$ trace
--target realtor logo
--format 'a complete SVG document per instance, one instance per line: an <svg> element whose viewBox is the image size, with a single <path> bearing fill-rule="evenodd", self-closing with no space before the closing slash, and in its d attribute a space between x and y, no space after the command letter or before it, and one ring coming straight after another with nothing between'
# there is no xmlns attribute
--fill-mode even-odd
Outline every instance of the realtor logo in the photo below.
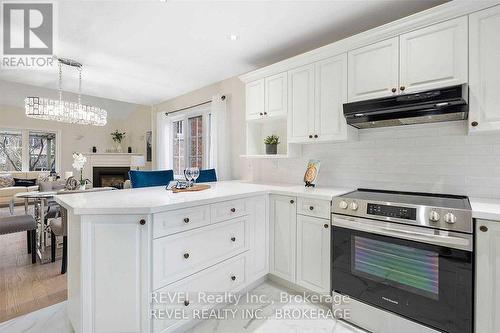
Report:
<svg viewBox="0 0 500 333"><path fill-rule="evenodd" d="M4 55L49 55L53 54L53 34L54 30L53 23L53 3L3 3L3 51Z"/></svg>

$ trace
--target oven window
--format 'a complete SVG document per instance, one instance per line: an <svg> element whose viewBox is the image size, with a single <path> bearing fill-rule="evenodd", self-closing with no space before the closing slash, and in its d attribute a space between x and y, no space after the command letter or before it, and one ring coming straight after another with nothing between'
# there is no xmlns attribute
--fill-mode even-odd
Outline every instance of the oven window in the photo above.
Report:
<svg viewBox="0 0 500 333"><path fill-rule="evenodd" d="M439 254L434 252L396 244L353 235L352 238L352 259L351 268L353 274L415 293L437 300L439 295Z"/></svg>

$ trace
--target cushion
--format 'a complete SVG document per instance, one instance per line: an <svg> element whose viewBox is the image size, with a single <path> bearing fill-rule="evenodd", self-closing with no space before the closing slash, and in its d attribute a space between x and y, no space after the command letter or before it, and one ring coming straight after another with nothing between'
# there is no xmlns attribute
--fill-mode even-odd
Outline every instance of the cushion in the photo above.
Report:
<svg viewBox="0 0 500 333"><path fill-rule="evenodd" d="M30 230L34 230L36 227L36 222L34 218L30 215L15 215L17 216L0 217L0 234L7 234L24 231Z"/></svg>
<svg viewBox="0 0 500 333"><path fill-rule="evenodd" d="M37 179L24 179L14 178L14 186L19 187L24 187L35 186L37 181Z"/></svg>
<svg viewBox="0 0 500 333"><path fill-rule="evenodd" d="M40 172L38 175L37 179L38 183L42 182L46 182L50 181L50 172Z"/></svg>
<svg viewBox="0 0 500 333"><path fill-rule="evenodd" d="M0 174L0 188L10 187L14 185L14 179L12 175L13 174Z"/></svg>
<svg viewBox="0 0 500 333"><path fill-rule="evenodd" d="M174 175L173 170L146 171L142 171L131 170L129 173L129 177L131 182L132 188L150 187L157 186L164 186L168 185L168 183L174 179Z"/></svg>

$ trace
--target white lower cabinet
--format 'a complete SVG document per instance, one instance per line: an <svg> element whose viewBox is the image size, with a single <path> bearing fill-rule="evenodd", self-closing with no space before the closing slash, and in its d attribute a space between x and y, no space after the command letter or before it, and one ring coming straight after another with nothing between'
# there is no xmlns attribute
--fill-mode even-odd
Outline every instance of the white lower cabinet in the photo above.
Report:
<svg viewBox="0 0 500 333"><path fill-rule="evenodd" d="M475 298L475 333L489 333L500 332L500 234L500 221L476 220L476 275L475 279L476 289Z"/></svg>
<svg viewBox="0 0 500 333"><path fill-rule="evenodd" d="M270 198L270 238L271 242L270 261L270 273L291 282L295 282L296 254L296 198L291 196L271 195Z"/></svg>
<svg viewBox="0 0 500 333"><path fill-rule="evenodd" d="M330 219L315 216L314 207L330 206L330 202L323 200L305 199L279 195L270 195L270 236L271 248L270 255L271 259L270 268L270 273L278 277L308 289L315 292L326 294L330 292ZM296 207L304 206L307 201L307 209L300 210Z"/></svg>
<svg viewBox="0 0 500 333"><path fill-rule="evenodd" d="M180 320L173 318L168 318L165 313L173 314L175 311L184 312L189 319L193 316L193 311L199 311L210 308L215 305L205 301L204 294L222 294L225 292L235 292L246 283L245 276L245 262L249 260L244 254L236 257L193 275L176 283L171 284L153 293L153 302L152 307L154 315L153 324L153 332L157 333L162 332L171 332L186 324L190 319Z"/></svg>
<svg viewBox="0 0 500 333"><path fill-rule="evenodd" d="M330 244L331 240L330 233L330 220L314 217L301 215L297 215L297 276L296 283L313 291L320 293L330 293Z"/></svg>

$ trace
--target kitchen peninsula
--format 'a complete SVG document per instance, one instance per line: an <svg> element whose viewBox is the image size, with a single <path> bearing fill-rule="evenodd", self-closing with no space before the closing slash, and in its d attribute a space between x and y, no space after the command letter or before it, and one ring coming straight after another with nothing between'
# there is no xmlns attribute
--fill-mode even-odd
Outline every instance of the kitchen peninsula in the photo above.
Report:
<svg viewBox="0 0 500 333"><path fill-rule="evenodd" d="M330 215L332 198L350 191L350 189L307 189L301 186L278 186L229 181L212 183L209 190L191 193L173 193L159 187L73 195L56 197L57 202L67 210L68 228L68 315L76 332L170 332L191 323L187 320L152 320L152 311L160 305L151 303L151 293L174 291L191 292L239 292L250 289L261 283L269 272L288 281L297 272L297 284L313 291L328 294L330 287L329 275L330 245ZM210 306L191 299L170 306L187 309L198 309ZM303 231L316 236L307 240L316 244L302 244L296 230L300 224ZM295 250L296 244L301 252L300 256Z"/></svg>

